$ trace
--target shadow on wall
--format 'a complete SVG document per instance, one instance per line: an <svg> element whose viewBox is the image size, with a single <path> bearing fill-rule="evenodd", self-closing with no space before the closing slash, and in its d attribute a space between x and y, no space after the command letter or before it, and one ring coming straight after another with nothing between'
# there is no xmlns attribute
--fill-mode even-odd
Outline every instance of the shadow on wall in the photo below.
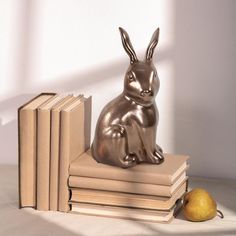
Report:
<svg viewBox="0 0 236 236"><path fill-rule="evenodd" d="M175 23L176 39L175 56L174 60L175 64L175 87L174 102L175 116L174 120L175 136L175 151L178 153L186 153L191 156L190 163L192 175L228 178L236 178L235 171L236 167L235 156L236 124L236 102L235 95L236 81L235 77L236 71L235 63L236 57L236 29L234 23L236 19L236 1L216 1L208 0L203 2L191 0L190 1L180 0L176 6L176 16Z"/></svg>
<svg viewBox="0 0 236 236"><path fill-rule="evenodd" d="M17 114L17 108L28 101L28 100L34 96L33 94L23 94L21 95L15 96L9 99L3 100L5 101L0 102L0 146L1 154L2 158L1 163L14 164L16 163L17 157L17 118L16 120ZM4 116L10 117L10 121L5 122L4 120Z"/></svg>
<svg viewBox="0 0 236 236"><path fill-rule="evenodd" d="M129 64L128 55L126 60L122 59L124 58L117 59L103 65L99 65L98 67L90 68L89 70L77 72L73 74L69 75L65 77L59 78L55 81L51 82L49 81L48 83L41 87L41 90L44 89L61 90L66 91L70 91L75 89L87 87L95 85L97 83L104 81L111 80L119 76L123 79L125 72L128 67ZM162 61L168 59L168 58L171 53L172 52L167 50L163 51L159 50L158 53L157 60L156 59L154 63L158 63L157 61ZM137 54L144 54L144 52L140 52Z"/></svg>

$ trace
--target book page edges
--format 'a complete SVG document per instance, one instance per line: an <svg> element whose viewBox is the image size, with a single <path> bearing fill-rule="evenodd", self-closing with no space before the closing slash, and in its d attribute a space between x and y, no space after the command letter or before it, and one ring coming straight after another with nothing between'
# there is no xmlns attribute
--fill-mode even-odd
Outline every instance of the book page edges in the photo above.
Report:
<svg viewBox="0 0 236 236"><path fill-rule="evenodd" d="M166 222L170 221L173 216L174 212L174 210L173 210L169 212L149 211L138 209L120 207L104 206L92 204L72 204L72 212L83 214L84 214L109 217L114 218L130 219L134 220L138 220L156 222Z"/></svg>

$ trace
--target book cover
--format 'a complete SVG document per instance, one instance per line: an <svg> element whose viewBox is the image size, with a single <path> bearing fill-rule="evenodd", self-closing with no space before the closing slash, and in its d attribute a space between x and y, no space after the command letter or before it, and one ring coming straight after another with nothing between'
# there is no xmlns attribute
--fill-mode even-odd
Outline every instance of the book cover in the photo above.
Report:
<svg viewBox="0 0 236 236"><path fill-rule="evenodd" d="M25 104L18 108L18 169L19 167L18 174L19 176L18 181L19 187L18 185L19 193L19 207L36 207L36 110L38 106L39 106L56 94L54 93L42 93L37 96Z"/></svg>

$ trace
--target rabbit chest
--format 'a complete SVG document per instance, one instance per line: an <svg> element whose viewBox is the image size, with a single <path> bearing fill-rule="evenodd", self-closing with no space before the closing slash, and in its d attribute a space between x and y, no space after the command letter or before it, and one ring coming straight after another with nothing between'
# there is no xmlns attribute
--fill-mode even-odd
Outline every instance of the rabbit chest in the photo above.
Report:
<svg viewBox="0 0 236 236"><path fill-rule="evenodd" d="M105 129L115 125L123 126L122 127L131 132L138 129L153 128L157 125L158 119L158 112L155 102L151 105L147 106L142 106L127 98L122 94L116 98L109 103L104 109L101 114L99 122Z"/></svg>

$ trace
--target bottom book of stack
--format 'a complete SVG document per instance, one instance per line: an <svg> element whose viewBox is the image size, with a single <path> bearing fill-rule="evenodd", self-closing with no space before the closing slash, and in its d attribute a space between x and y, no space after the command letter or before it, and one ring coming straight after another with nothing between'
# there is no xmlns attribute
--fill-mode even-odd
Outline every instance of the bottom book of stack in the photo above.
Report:
<svg viewBox="0 0 236 236"><path fill-rule="evenodd" d="M77 213L91 215L108 217L135 220L139 220L153 222L158 222L169 223L182 207L182 201L181 199L169 210L154 210L138 208L125 207L121 207L105 205L94 204L78 203L72 203L72 211L73 213Z"/></svg>
<svg viewBox="0 0 236 236"><path fill-rule="evenodd" d="M71 206L71 211L77 213L101 216L119 218L157 222L170 222L172 218L176 215L181 208L183 196L186 192L188 187L186 171L187 167L187 156L175 155L166 155L165 162L161 165L140 164L130 169L124 169L117 167L113 167L98 163L92 158L89 151L83 154L71 163L69 170L69 187L71 195L69 203Z"/></svg>

